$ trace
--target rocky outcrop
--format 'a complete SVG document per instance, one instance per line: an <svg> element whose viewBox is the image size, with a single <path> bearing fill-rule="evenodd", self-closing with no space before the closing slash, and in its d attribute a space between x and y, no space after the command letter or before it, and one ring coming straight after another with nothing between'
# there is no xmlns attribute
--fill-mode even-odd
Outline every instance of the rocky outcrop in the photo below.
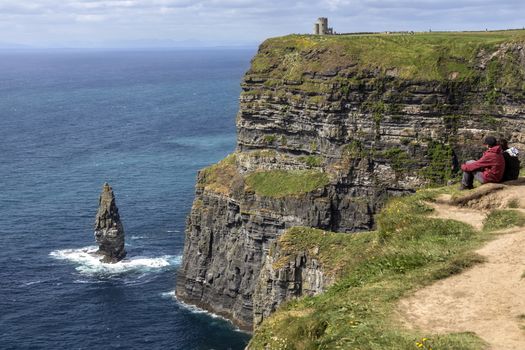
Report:
<svg viewBox="0 0 525 350"><path fill-rule="evenodd" d="M260 271L272 244L286 229L296 226L309 226L333 230L348 231L367 228L372 225L369 213L382 201L380 193L371 193L368 201L356 200L351 198L346 190L342 190L333 185L329 185L311 192L281 197L270 197L259 195L248 188L242 180L233 183L229 193L223 193L206 182L206 172L200 172L198 182L196 196L187 224L184 258L179 272L176 289L178 297L186 302L194 304L234 320L238 326L248 330L252 328L254 315L253 294L259 278ZM236 163L232 168L237 169L241 166Z"/></svg>
<svg viewBox="0 0 525 350"><path fill-rule="evenodd" d="M304 281L321 278L316 263L306 255L298 254L298 260L285 271L269 269L271 259L270 248L287 229L298 225L340 232L352 232L370 229L374 226L374 215L388 197L409 193L422 186L445 183L454 176L454 158L459 162L480 156L482 138L488 134L505 136L515 146L525 149L525 96L522 89L525 76L524 38L515 38L510 35L489 41L482 36L471 39L459 36L426 41L418 36L366 36L318 38L309 36L291 36L269 40L262 44L243 81L237 125L237 152L226 160L199 173L195 202L188 218L183 260L177 282L177 296L183 300L232 319L242 328L250 329L286 298L304 294ZM305 191L286 191L281 189L299 185L308 172L325 175L327 181L316 182Z"/></svg>
<svg viewBox="0 0 525 350"><path fill-rule="evenodd" d="M265 260L261 269L253 295L253 306L254 326L258 325L273 312L283 302L295 297L306 295L313 296L323 292L334 282L334 276L327 273L320 262L315 256L316 251L311 254L306 251L302 251L295 254L287 255L282 253L280 244L274 243L271 248L268 255L265 256Z"/></svg>
<svg viewBox="0 0 525 350"><path fill-rule="evenodd" d="M121 222L113 191L109 184L105 183L99 199L99 206L95 221L95 230L94 235L99 248L97 254L102 256L101 262L108 263L115 263L120 261L126 256L125 245L125 238L123 226Z"/></svg>

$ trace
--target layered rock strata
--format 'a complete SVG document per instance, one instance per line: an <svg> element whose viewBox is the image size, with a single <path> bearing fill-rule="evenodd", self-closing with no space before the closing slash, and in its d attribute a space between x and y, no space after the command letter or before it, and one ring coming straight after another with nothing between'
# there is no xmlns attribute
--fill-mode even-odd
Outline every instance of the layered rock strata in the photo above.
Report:
<svg viewBox="0 0 525 350"><path fill-rule="evenodd" d="M334 283L335 278L324 270L320 261L315 255L316 251L311 254L307 251L303 251L290 255L282 252L280 246L276 241L273 245L265 257L253 295L253 321L255 325L259 324L273 312L283 302L295 297L305 296L303 295L312 296L322 293L328 287Z"/></svg>
<svg viewBox="0 0 525 350"><path fill-rule="evenodd" d="M177 296L183 300L227 317L243 328L251 329L285 299L325 288L326 283L312 283L316 287L303 288L327 274L322 266L305 255L298 255L294 264L281 271L272 270L270 248L287 228L305 226L341 232L354 232L374 227L374 215L387 197L405 194L425 185L441 184L454 177L454 164L480 156L482 138L488 134L509 138L514 146L525 148L525 94L523 88L525 67L524 34L503 34L489 39L481 35L453 35L449 37L387 36L365 36L322 38L298 36L271 39L262 44L243 80L237 125L238 133L236 154L199 173L195 200L187 222L185 249L177 283ZM301 192L301 180L307 190ZM315 182L322 175L326 180Z"/></svg>
<svg viewBox="0 0 525 350"><path fill-rule="evenodd" d="M97 254L102 256L100 262L109 263L115 263L120 261L126 256L125 245L125 236L123 227L115 200L115 197L112 189L107 182L105 183L99 199L99 207L96 215L94 236L99 247Z"/></svg>

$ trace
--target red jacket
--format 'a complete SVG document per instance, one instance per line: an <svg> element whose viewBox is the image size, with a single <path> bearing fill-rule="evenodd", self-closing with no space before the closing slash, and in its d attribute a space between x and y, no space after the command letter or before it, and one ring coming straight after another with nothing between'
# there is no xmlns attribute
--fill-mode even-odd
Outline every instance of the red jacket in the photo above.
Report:
<svg viewBox="0 0 525 350"><path fill-rule="evenodd" d="M462 164L461 169L466 172L471 172L481 170L483 171L482 176L485 182L500 182L503 176L505 168L505 161L503 156L501 147L497 145L492 147L485 151L482 157L478 160L469 164Z"/></svg>

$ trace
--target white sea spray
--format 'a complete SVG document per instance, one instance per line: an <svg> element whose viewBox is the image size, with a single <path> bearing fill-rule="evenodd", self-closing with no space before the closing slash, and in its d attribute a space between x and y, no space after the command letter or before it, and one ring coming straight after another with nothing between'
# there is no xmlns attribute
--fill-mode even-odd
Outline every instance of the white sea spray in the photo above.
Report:
<svg viewBox="0 0 525 350"><path fill-rule="evenodd" d="M117 263L112 264L100 262L100 256L96 254L98 248L95 245L77 249L69 249L57 250L50 253L50 256L56 259L69 261L77 265L76 270L82 274L91 275L117 275L130 272L135 272L144 273L160 271L180 264L181 256L175 256L165 255L157 257L128 257Z"/></svg>

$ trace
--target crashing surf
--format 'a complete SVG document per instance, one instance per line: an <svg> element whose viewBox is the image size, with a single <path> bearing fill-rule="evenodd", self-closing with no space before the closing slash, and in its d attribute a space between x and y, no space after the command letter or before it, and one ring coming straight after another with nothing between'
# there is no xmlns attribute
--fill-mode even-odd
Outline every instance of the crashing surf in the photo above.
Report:
<svg viewBox="0 0 525 350"><path fill-rule="evenodd" d="M136 273L159 272L178 266L182 257L166 255L158 257L145 257L141 256L133 257L129 257L116 263L104 263L100 261L100 255L96 254L98 247L94 246L90 246L78 249L66 249L53 251L49 255L54 258L60 260L67 260L77 265L76 269L79 273L87 275L103 275L107 276L124 274L129 273Z"/></svg>

